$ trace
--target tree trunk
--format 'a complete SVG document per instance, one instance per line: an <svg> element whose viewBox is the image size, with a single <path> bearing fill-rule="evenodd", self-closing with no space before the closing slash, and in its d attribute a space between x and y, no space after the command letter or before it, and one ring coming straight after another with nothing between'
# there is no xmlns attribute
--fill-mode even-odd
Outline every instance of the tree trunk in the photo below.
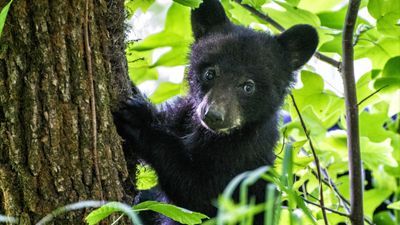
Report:
<svg viewBox="0 0 400 225"><path fill-rule="evenodd" d="M82 200L106 200L127 201L129 197L123 187L123 183L128 175L121 145L112 120L111 109L119 99L126 97L129 93L128 81L124 48L124 0L13 0L0 41L0 214L18 217L21 224L34 224L42 217L58 207ZM55 224L81 224L86 212L79 211L58 217ZM0 0L0 9L9 1Z"/></svg>

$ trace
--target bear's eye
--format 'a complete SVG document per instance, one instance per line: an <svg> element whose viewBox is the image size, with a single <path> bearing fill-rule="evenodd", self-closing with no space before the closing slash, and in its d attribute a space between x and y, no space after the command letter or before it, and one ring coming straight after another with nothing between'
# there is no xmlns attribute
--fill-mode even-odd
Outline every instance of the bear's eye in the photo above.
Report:
<svg viewBox="0 0 400 225"><path fill-rule="evenodd" d="M254 93L255 89L255 84L253 80L250 80L246 81L246 82L243 87L243 90L246 95L250 95Z"/></svg>
<svg viewBox="0 0 400 225"><path fill-rule="evenodd" d="M216 73L214 69L210 68L211 69L207 69L207 70L203 75L203 80L208 81L210 81L214 79L216 75Z"/></svg>

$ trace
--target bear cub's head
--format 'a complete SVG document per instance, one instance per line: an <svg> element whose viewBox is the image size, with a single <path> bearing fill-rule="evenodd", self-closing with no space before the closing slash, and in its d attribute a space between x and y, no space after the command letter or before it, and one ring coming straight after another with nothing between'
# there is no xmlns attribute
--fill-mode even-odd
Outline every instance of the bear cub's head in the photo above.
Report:
<svg viewBox="0 0 400 225"><path fill-rule="evenodd" d="M297 25L276 36L265 32L257 31L232 24L226 15L222 6L218 0L205 0L198 8L192 11L191 21L195 41L192 46L188 79L190 88L189 94L196 100L196 116L203 126L208 129L220 134L230 133L234 130L266 121L275 115L282 103L288 88L294 79L294 72L306 63L315 52L318 42L318 36L316 30L308 25Z"/></svg>

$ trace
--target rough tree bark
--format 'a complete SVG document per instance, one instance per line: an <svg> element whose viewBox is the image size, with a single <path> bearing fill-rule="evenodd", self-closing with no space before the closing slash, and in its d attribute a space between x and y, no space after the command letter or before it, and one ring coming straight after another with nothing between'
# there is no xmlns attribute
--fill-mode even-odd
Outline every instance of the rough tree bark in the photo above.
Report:
<svg viewBox="0 0 400 225"><path fill-rule="evenodd" d="M129 94L124 47L124 17L123 8L124 0L14 0L9 13L0 43L0 214L18 217L21 224L33 224L45 215L58 207L81 200L128 200L129 196L122 186L128 175L126 164L120 142L112 121L111 110L115 103ZM81 224L85 212L70 212L57 220L55 224ZM0 0L0 9L9 1ZM85 28L89 37L85 43Z"/></svg>

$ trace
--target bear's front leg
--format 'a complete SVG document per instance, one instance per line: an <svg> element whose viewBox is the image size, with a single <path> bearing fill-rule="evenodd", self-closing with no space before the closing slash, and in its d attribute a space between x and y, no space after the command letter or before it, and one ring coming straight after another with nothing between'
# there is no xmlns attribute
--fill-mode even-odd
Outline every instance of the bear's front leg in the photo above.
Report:
<svg viewBox="0 0 400 225"><path fill-rule="evenodd" d="M139 157L148 163L154 168L158 175L161 187L174 202L188 202L184 200L187 196L187 189L191 190L193 186L197 186L198 176L193 167L193 163L181 138L159 121L158 114L154 106L149 103L143 96L137 95L128 100L120 110L114 113L114 120L118 133L124 140L124 150L127 163L131 160L130 156Z"/></svg>
<svg viewBox="0 0 400 225"><path fill-rule="evenodd" d="M123 103L119 110L113 113L114 124L116 125L117 131L119 135L123 138L125 142L132 146L135 146L135 151L140 151L144 149L140 147L144 141L140 140L144 133L148 133L147 131L152 128L153 124L157 123L157 112L155 108L145 97L140 94L137 94L127 99L127 101Z"/></svg>

